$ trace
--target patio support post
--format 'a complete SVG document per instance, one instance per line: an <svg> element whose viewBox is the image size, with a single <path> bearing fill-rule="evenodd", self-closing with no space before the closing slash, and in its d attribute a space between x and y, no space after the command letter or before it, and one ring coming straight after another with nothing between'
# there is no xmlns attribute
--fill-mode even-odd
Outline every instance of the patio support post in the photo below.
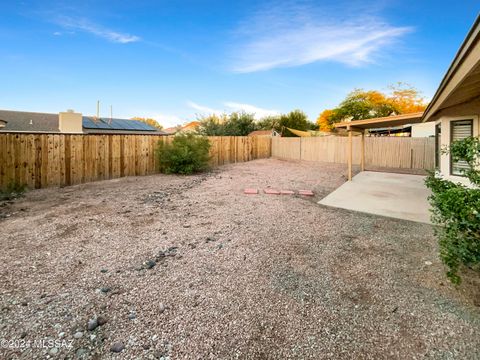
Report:
<svg viewBox="0 0 480 360"><path fill-rule="evenodd" d="M352 145L353 133L349 126L347 129L348 131L348 176L348 180L351 181L352 179L352 169L353 151L353 147Z"/></svg>
<svg viewBox="0 0 480 360"><path fill-rule="evenodd" d="M365 131L362 131L361 136L361 171L363 172L365 169Z"/></svg>

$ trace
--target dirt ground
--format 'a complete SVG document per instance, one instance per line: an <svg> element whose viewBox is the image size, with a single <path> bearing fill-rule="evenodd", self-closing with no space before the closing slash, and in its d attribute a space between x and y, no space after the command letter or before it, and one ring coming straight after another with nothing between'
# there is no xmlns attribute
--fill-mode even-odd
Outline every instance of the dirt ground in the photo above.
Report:
<svg viewBox="0 0 480 360"><path fill-rule="evenodd" d="M344 182L345 169L342 165L301 163L267 159L225 166L209 174L184 177L160 175L104 181L65 188L36 190L0 208L1 251L0 256L0 358L187 359L480 359L480 302L477 283L466 281L458 290L446 280L431 226L320 206L316 202ZM249 187L262 189L268 187L284 189L312 189L316 194L314 198L285 195L243 195L243 189Z"/></svg>

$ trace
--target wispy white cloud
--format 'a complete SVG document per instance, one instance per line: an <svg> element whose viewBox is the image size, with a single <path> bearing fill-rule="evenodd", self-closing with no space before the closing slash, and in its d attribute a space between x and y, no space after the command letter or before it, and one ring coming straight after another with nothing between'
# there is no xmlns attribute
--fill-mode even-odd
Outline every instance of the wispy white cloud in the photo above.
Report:
<svg viewBox="0 0 480 360"><path fill-rule="evenodd" d="M75 18L66 16L62 16L57 19L56 23L61 26L67 29L81 31L86 32L105 39L111 42L125 44L139 41L142 39L138 36L119 32L109 29L83 18Z"/></svg>
<svg viewBox="0 0 480 360"><path fill-rule="evenodd" d="M198 111L199 115L207 115L214 114L218 115L223 113L226 111L222 110L215 109L202 105L198 104L192 101L187 101L187 106L197 111Z"/></svg>
<svg viewBox="0 0 480 360"><path fill-rule="evenodd" d="M233 70L237 72L252 72L281 67L293 67L320 61L336 61L352 66L357 66L374 61L379 52L391 50L391 46L401 37L414 29L410 27L399 27L388 24L386 21L366 10L356 9L357 13L351 15L327 10L311 5L298 5L294 3L284 7L280 5L254 14L251 19L246 19L237 31L237 41L234 45L233 58Z"/></svg>
<svg viewBox="0 0 480 360"><path fill-rule="evenodd" d="M201 105L192 101L188 101L186 105L197 111L199 115L209 115L213 114L218 115L225 113L238 112L244 112L254 114L256 119L262 118L266 116L275 115L279 114L280 112L276 110L268 109L263 108L249 104L235 102L229 101L223 103L224 108L223 110L212 108L207 106Z"/></svg>
<svg viewBox="0 0 480 360"><path fill-rule="evenodd" d="M251 113L255 114L255 118L258 119L262 118L267 116L278 115L280 112L276 110L261 108L250 104L245 104L234 102L225 102L224 105L228 108L233 111L242 111L247 113Z"/></svg>

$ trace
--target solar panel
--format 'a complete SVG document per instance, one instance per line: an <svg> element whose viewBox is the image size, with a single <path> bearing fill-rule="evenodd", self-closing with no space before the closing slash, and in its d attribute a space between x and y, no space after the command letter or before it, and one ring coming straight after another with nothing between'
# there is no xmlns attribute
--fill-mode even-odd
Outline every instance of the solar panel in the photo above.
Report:
<svg viewBox="0 0 480 360"><path fill-rule="evenodd" d="M82 120L82 124L84 128L88 128L93 129L99 128L98 127L95 122L91 120L91 119L87 117L83 117Z"/></svg>
<svg viewBox="0 0 480 360"><path fill-rule="evenodd" d="M102 118L95 120L91 117L83 117L82 122L83 127L89 129L117 130L134 131L156 131L157 129L147 124L140 121L135 120L119 119L112 119Z"/></svg>

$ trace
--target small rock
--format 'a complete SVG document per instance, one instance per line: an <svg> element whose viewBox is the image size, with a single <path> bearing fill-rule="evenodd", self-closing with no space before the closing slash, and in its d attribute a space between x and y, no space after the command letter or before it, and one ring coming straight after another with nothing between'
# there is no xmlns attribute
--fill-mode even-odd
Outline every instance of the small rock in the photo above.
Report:
<svg viewBox="0 0 480 360"><path fill-rule="evenodd" d="M49 351L49 354L53 356L57 354L59 350L57 349L59 348L53 347L55 348L51 348Z"/></svg>
<svg viewBox="0 0 480 360"><path fill-rule="evenodd" d="M96 337L96 335L95 334L91 334L90 337L90 339L91 341L95 341Z"/></svg>
<svg viewBox="0 0 480 360"><path fill-rule="evenodd" d="M166 309L165 305L162 303L159 305L159 311L160 313L164 313Z"/></svg>
<svg viewBox="0 0 480 360"><path fill-rule="evenodd" d="M189 228L192 226L189 224L184 224L183 227L185 228Z"/></svg>
<svg viewBox="0 0 480 360"><path fill-rule="evenodd" d="M153 354L156 359L160 359L164 357L164 352L159 350L155 350L155 352Z"/></svg>
<svg viewBox="0 0 480 360"><path fill-rule="evenodd" d="M99 326L101 326L105 324L106 322L107 324L107 319L103 316L98 316L97 318L97 322Z"/></svg>
<svg viewBox="0 0 480 360"><path fill-rule="evenodd" d="M28 306L28 302L26 301L24 301L20 303L22 304L20 305L24 306Z"/></svg>
<svg viewBox="0 0 480 360"><path fill-rule="evenodd" d="M144 262L143 267L146 269L152 269L156 264L156 262L152 260L147 260L149 261Z"/></svg>
<svg viewBox="0 0 480 360"><path fill-rule="evenodd" d="M108 287L104 287L100 288L100 291L103 293L107 293L111 291L112 290Z"/></svg>
<svg viewBox="0 0 480 360"><path fill-rule="evenodd" d="M432 263L431 261L425 261L425 265L429 266L433 264Z"/></svg>
<svg viewBox="0 0 480 360"><path fill-rule="evenodd" d="M217 241L212 237L207 237L205 241L206 243L211 242Z"/></svg>
<svg viewBox="0 0 480 360"><path fill-rule="evenodd" d="M102 273L106 273L109 271L106 269L101 269L100 272Z"/></svg>
<svg viewBox="0 0 480 360"><path fill-rule="evenodd" d="M79 339L82 338L83 334L83 332L79 331L78 331L73 335L75 339Z"/></svg>
<svg viewBox="0 0 480 360"><path fill-rule="evenodd" d="M23 331L20 336L23 340L27 335L27 332L25 331Z"/></svg>
<svg viewBox="0 0 480 360"><path fill-rule="evenodd" d="M79 348L76 352L76 354L77 358L81 358L86 355L88 351L86 350L88 349L83 348Z"/></svg>
<svg viewBox="0 0 480 360"><path fill-rule="evenodd" d="M136 314L134 313L130 313L128 316L129 319L132 320L136 319Z"/></svg>
<svg viewBox="0 0 480 360"><path fill-rule="evenodd" d="M111 346L110 350L115 353L120 353L125 347L123 343L121 342L116 342Z"/></svg>
<svg viewBox="0 0 480 360"><path fill-rule="evenodd" d="M63 338L65 336L65 332L62 332L58 334L59 338Z"/></svg>
<svg viewBox="0 0 480 360"><path fill-rule="evenodd" d="M92 331L96 329L99 325L97 321L97 319L90 319L87 324L87 329L90 331Z"/></svg>

